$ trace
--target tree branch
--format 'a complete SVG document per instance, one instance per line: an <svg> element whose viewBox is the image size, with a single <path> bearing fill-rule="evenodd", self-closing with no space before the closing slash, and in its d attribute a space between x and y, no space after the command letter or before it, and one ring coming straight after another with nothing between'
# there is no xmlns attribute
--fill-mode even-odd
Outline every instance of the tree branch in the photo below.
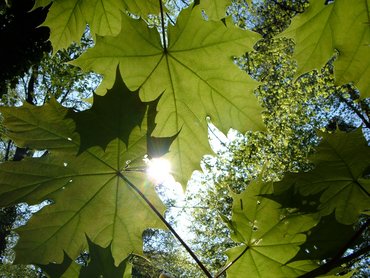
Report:
<svg viewBox="0 0 370 278"><path fill-rule="evenodd" d="M352 111L356 113L356 114L362 121L364 125L368 128L370 128L370 123L358 109L350 102L346 99L340 94L336 94L338 98L348 106Z"/></svg>
<svg viewBox="0 0 370 278"><path fill-rule="evenodd" d="M30 104L34 105L35 104L34 102L35 88L35 84L37 76L37 68L36 70L34 66L31 70L31 74L30 78L28 82L26 96L26 101Z"/></svg>

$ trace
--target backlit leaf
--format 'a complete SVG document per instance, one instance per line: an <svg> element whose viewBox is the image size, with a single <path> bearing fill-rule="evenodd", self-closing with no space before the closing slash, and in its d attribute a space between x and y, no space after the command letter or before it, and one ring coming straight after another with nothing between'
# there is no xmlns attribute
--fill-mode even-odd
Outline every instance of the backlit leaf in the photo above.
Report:
<svg viewBox="0 0 370 278"><path fill-rule="evenodd" d="M296 174L289 174L280 182L274 184L274 189L277 194L286 190L293 186L301 195L306 196L321 193L320 203L315 206L320 210L321 215L328 215L335 211L336 218L340 223L347 224L355 223L362 212L370 209L370 180L364 176L364 171L370 166L370 150L360 130L349 133L339 132L333 135L325 135L323 140L317 150L317 152L312 158L315 165L315 169L309 172Z"/></svg>
<svg viewBox="0 0 370 278"><path fill-rule="evenodd" d="M206 117L209 116L217 127L224 131L228 130L231 126L240 130L262 128L260 109L255 96L251 93L256 84L247 74L239 69L234 63L232 57L242 54L246 51L251 50L259 35L253 32L237 29L231 22L227 22L228 28L221 22L208 22L203 19L198 6L193 9L189 8L183 11L178 18L175 26L168 27L168 47L163 49L157 30L148 28L144 22L127 17L123 17L122 26L126 26L117 37L98 37L96 46L78 59L75 64L86 70L92 70L103 74L107 88L111 86L115 68L119 64L122 75L125 82L132 91L140 88L140 96L143 101L151 101L163 93L158 105L158 114L156 118L157 125L152 135L158 137L167 137L179 133L178 137L171 146L170 155L175 171L175 175L184 182L197 166L202 155L210 151L207 141L207 124Z"/></svg>
<svg viewBox="0 0 370 278"><path fill-rule="evenodd" d="M22 202L34 204L49 198L52 203L33 216L27 225L17 230L21 238L16 248L16 261L20 263L35 263L46 264L50 262L62 262L64 250L70 258L75 258L87 247L85 235L104 248L111 243L112 254L117 265L130 254L142 252L142 231L149 227L162 227L159 219L130 183L134 184L152 203L162 213L164 208L157 196L152 185L147 182L143 173L132 168L130 164L141 165L142 159L147 152L147 118L145 112L147 105L140 102L137 96L124 87L119 75L116 84L103 99L97 99L97 104L119 111L112 111L109 117L101 115L102 120L110 121L106 124L118 133L112 134L118 136L107 143L104 150L99 146L87 148L77 155L81 147L79 132L82 137L90 133L83 131L84 127L77 123L77 129L69 111L54 101L42 107L37 107L26 104L19 108L2 108L9 137L16 141L19 146L41 149L48 149L49 153L39 158L29 158L19 162L8 162L0 165L0 206L6 206ZM127 117L124 113L130 113L124 102L134 95L137 101L128 102L135 107L142 105L142 117ZM105 113L95 106L94 113ZM96 137L103 136L97 129ZM77 115L74 120L81 121ZM92 128L88 124L84 128ZM116 100L121 105L115 105Z"/></svg>
<svg viewBox="0 0 370 278"><path fill-rule="evenodd" d="M226 17L226 11L227 7L231 5L231 1L229 0L220 0L216 1L210 0L203 0L201 1L200 2L200 6L204 11L205 9L206 15L207 15L209 20L221 20L221 19Z"/></svg>
<svg viewBox="0 0 370 278"><path fill-rule="evenodd" d="M230 262L239 257L236 261L227 271L228 277L240 277L240 273L247 273L252 277L270 277L273 273L273 277L296 277L316 267L314 263L307 261L300 261L287 264L288 261L296 255L299 250L299 246L305 242L306 238L305 232L311 228L316 224L316 220L312 216L306 215L287 216L283 210L279 210L280 205L273 201L258 195L262 194L271 193L271 184L264 184L255 181L248 185L247 189L239 195L233 195L232 222L229 226L232 228L232 238L243 245L230 249L227 253Z"/></svg>
<svg viewBox="0 0 370 278"><path fill-rule="evenodd" d="M307 10L303 13L298 15L294 18L290 27L280 35L283 36L293 38L296 44L294 55L298 62L298 74L304 73L316 68L321 68L338 50L338 57L335 63L335 76L337 84L345 84L353 81L364 97L369 97L370 87L370 31L369 12L370 0L360 0L356 1L348 0L336 0L325 6L324 1L318 0L312 0Z"/></svg>
<svg viewBox="0 0 370 278"><path fill-rule="evenodd" d="M79 41L88 23L92 34L97 34L102 36L107 35L115 35L119 33L121 29L121 15L124 10L128 10L133 13L139 15L146 15L149 13L159 13L159 2L156 0L141 0L137 1L131 0L103 0L54 0L44 25L51 29L50 39L52 43L54 51L67 47L73 42ZM50 0L37 0L35 7L45 6L51 2Z"/></svg>

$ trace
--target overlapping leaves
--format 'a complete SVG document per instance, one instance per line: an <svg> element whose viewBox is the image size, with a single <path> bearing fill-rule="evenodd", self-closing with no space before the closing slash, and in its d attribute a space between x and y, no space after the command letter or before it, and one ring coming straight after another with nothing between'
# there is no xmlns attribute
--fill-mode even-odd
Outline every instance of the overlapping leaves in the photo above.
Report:
<svg viewBox="0 0 370 278"><path fill-rule="evenodd" d="M104 248L94 244L91 240L87 239L89 248L89 262L85 265L80 265L76 263L66 255L65 256L62 264L51 263L47 265L39 265L42 269L42 270L48 274L50 278L71 277L85 278L98 277L121 278L127 278L131 277L132 266L130 263L128 258L123 261L117 266L115 266L111 251L111 244Z"/></svg>
<svg viewBox="0 0 370 278"><path fill-rule="evenodd" d="M103 74L107 87L111 83L110 78L118 63L123 77L130 90L140 89L140 96L143 101L151 101L163 93L158 105L157 126L153 133L157 137L166 137L179 133L177 140L171 145L170 156L174 166L175 173L183 182L188 178L202 156L210 150L207 144L207 126L206 117L210 116L212 120L220 129L225 130L231 127L241 130L261 128L260 109L256 99L251 92L256 84L247 74L239 69L233 62L232 55L240 55L251 48L259 36L252 32L238 29L228 22L226 27L222 22L208 22L203 19L199 6L182 11L175 25L168 28L168 46L163 47L158 34L156 30L148 28L144 22L127 17L123 17L122 26L126 26L118 36L98 38L96 46L78 59L75 64L86 70L92 70Z"/></svg>
<svg viewBox="0 0 370 278"><path fill-rule="evenodd" d="M337 84L345 84L353 81L364 97L369 97L370 87L369 77L370 73L370 31L369 8L370 4L369 0L363 0L354 2L350 0L336 0L326 6L322 0L310 1L310 7L303 13L298 15L294 18L290 27L280 35L293 38L296 44L294 55L298 62L298 73L301 74L316 68L320 68L338 51L338 56L335 62L335 76Z"/></svg>
<svg viewBox="0 0 370 278"><path fill-rule="evenodd" d="M236 261L227 271L228 277L240 277L240 273L247 273L252 277L271 277L272 273L274 277L296 277L318 266L310 261L300 261L288 263L299 251L299 246L305 242L306 238L305 232L313 227L316 223L315 218L309 215L302 215L288 216L285 210L280 210L280 205L273 201L258 195L271 193L271 185L262 183L257 181L250 184L242 194L233 196L232 220L229 226L233 232L232 236L233 240L243 245L230 249L227 253L230 262Z"/></svg>
<svg viewBox="0 0 370 278"><path fill-rule="evenodd" d="M52 261L62 262L64 250L70 258L76 258L86 247L86 235L94 242L104 247L111 243L111 252L117 265L131 253L141 253L142 240L141 236L144 229L148 227L162 227L158 218L143 199L139 196L133 185L142 192L160 212L164 209L153 188L145 179L143 173L132 171L129 162L140 162L147 151L147 142L152 139L147 137L147 105L140 102L138 96L127 89L118 75L115 85L103 98L95 98L94 110L77 113L71 112L54 101L42 107L37 107L26 104L19 108L1 108L9 136L20 146L38 149L48 149L49 153L39 158L29 158L19 162L9 162L0 165L0 206L14 205L19 202L38 203L46 199L52 200L52 204L44 208L33 217L27 225L17 230L21 238L16 248L16 261L20 263L37 263L46 264ZM83 130L91 128L91 124L82 126L84 113L93 113L107 121L111 131L108 135L111 140L106 140L105 148L94 146L81 149L80 136L75 130L77 121L77 131L83 136L87 134L94 136L97 145L101 138L107 138L96 129L94 135ZM130 111L128 105L136 107L136 116L127 115ZM98 115L110 108L112 111L107 115Z"/></svg>
<svg viewBox="0 0 370 278"><path fill-rule="evenodd" d="M370 150L360 130L350 133L337 133L334 135L325 135L316 153L312 158L315 168L314 170L304 173L286 175L282 181L274 184L275 193L290 197L291 193L285 194L287 189L292 187L303 196L316 195L320 201L315 203L315 208L319 210L321 215L328 215L334 212L337 220L341 223L346 224L351 224L355 223L362 212L370 209L370 180L366 175L366 171L370 164ZM294 203L294 207L305 209L306 203ZM283 202L285 198L280 198Z"/></svg>
<svg viewBox="0 0 370 278"><path fill-rule="evenodd" d="M73 42L79 41L88 23L92 34L97 34L102 36L109 35L115 35L119 33L121 29L121 16L123 11L126 10L138 15L146 15L149 13L159 14L159 2L156 0L141 0L137 1L131 0L78 0L37 0L35 7L45 6L53 2L44 25L48 26L51 30L50 39L52 43L54 51L67 47Z"/></svg>

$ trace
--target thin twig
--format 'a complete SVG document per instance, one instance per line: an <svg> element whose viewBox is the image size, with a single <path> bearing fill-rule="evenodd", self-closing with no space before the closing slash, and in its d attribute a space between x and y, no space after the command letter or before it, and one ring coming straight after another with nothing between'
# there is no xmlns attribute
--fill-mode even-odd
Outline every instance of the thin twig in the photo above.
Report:
<svg viewBox="0 0 370 278"><path fill-rule="evenodd" d="M162 215L150 201L139 189L120 172L117 172L117 175L123 180L134 190L139 194L139 195L159 218L171 232L180 242L190 255L196 262L198 265L206 275L208 278L212 278L212 276L210 273L190 248L173 228Z"/></svg>
<svg viewBox="0 0 370 278"><path fill-rule="evenodd" d="M336 94L340 100L346 104L351 110L355 112L357 116L361 119L364 125L368 128L370 128L370 123L358 109L351 103L347 100L341 95L340 94Z"/></svg>
<svg viewBox="0 0 370 278"><path fill-rule="evenodd" d="M172 20L172 19L170 15L166 12L166 15L169 20L170 20L173 25L177 24Z"/></svg>
<svg viewBox="0 0 370 278"><path fill-rule="evenodd" d="M160 7L161 19L161 26L162 32L163 44L164 52L167 53L167 46L165 30L164 18L164 14L162 0L159 0Z"/></svg>
<svg viewBox="0 0 370 278"><path fill-rule="evenodd" d="M219 137L210 126L208 123L208 131L210 131L219 142L223 147L227 148L227 147L226 143L221 140L221 138L219 138Z"/></svg>

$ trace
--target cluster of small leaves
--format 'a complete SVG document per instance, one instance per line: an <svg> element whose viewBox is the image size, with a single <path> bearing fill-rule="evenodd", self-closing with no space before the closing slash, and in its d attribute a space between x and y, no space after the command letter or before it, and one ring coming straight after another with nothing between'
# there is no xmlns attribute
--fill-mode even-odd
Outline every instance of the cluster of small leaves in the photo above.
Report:
<svg viewBox="0 0 370 278"><path fill-rule="evenodd" d="M291 1L293 0L286 1L278 0L252 1L248 1L253 3L248 4L246 0L234 0L228 11L233 17L237 25L243 28L253 29L255 31L259 33L265 38L271 38L282 31L289 26L290 21L292 17L299 13L302 13L308 5L308 0Z"/></svg>

